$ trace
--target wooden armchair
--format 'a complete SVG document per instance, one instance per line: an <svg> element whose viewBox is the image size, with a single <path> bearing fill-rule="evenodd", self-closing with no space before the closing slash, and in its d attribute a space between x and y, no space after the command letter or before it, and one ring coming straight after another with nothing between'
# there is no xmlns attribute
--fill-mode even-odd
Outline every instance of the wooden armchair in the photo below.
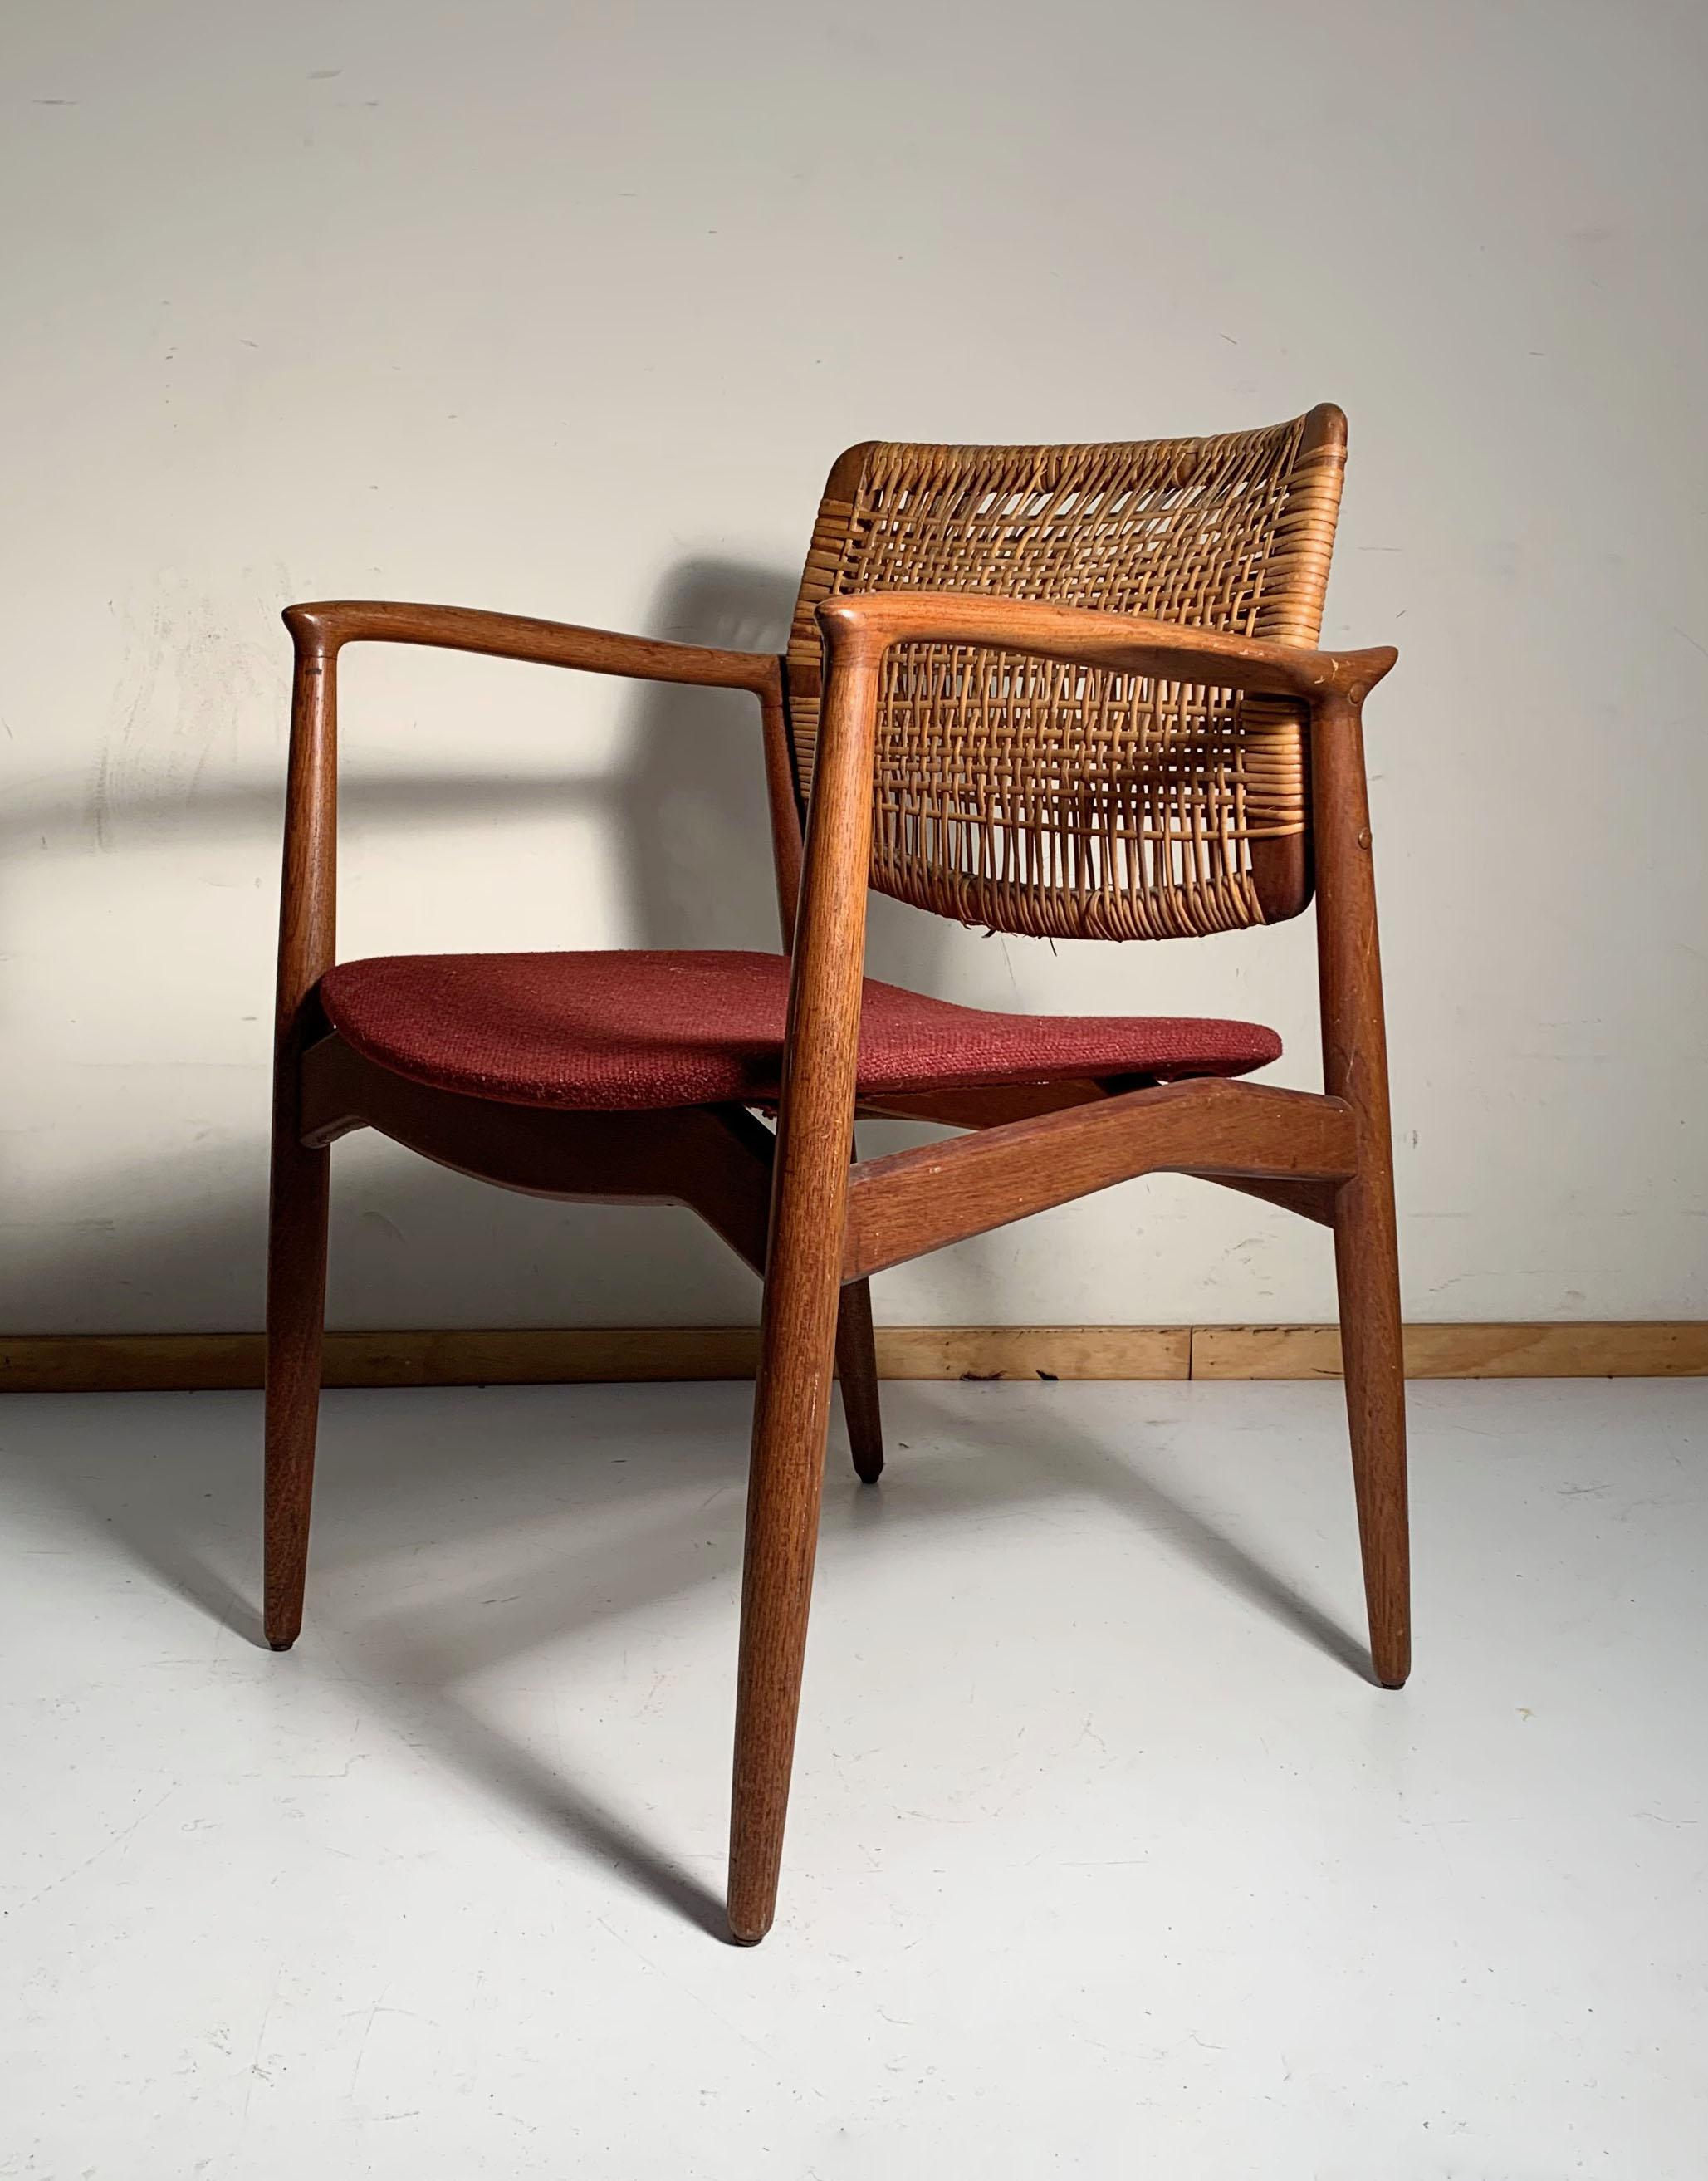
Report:
<svg viewBox="0 0 1708 2181"><path fill-rule="evenodd" d="M1397 654L1315 650L1338 505L1346 420L1330 406L1276 428L1204 439L1076 447L858 446L836 462L821 505L786 657L738 654L463 610L360 602L289 608L296 659L280 940L267 1320L266 1630L288 1648L301 1623L322 1324L329 1144L367 1125L456 1170L532 1193L585 1201L675 1201L698 1212L765 1279L742 1603L729 1900L732 1935L755 1943L773 1918L806 1637L833 1372L839 1374L857 1470L875 1483L883 1459L868 1279L873 1272L1132 1176L1168 1170L1248 1192L1333 1229L1353 1467L1375 1672L1385 1687L1404 1681L1409 1650L1403 1398L1386 1062L1360 708ZM400 958L334 964L335 672L341 648L364 640L434 645L637 677L747 689L758 702L786 955L689 952ZM1232 1080L1278 1057L1280 1041L1261 1026L1214 1020L1012 1016L953 1006L862 979L868 886L965 922L1057 938L1193 936L1277 921L1316 901L1325 1084L1321 1096ZM851 1165L858 1113L932 1118L966 1135Z"/></svg>

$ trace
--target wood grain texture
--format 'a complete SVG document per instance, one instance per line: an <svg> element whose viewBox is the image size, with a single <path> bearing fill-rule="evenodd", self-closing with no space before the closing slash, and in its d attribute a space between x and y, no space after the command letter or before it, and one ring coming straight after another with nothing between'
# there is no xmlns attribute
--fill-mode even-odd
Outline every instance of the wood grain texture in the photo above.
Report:
<svg viewBox="0 0 1708 2181"><path fill-rule="evenodd" d="M350 600L302 603L284 610L284 619L299 648L330 658L351 642L386 642L450 649L535 664L666 682L748 689L757 696L780 702L781 665L777 657L684 644L576 625L466 608L400 602Z"/></svg>
<svg viewBox="0 0 1708 2181"><path fill-rule="evenodd" d="M1318 893L1317 930L1324 1090L1352 1109L1357 1129L1356 1171L1337 1192L1332 1213L1349 1435L1374 1669L1383 1687L1401 1687L1409 1675L1412 1648L1404 1375L1385 1025L1361 709L1367 686L1361 678L1338 687L1310 710L1312 835Z"/></svg>
<svg viewBox="0 0 1708 2181"><path fill-rule="evenodd" d="M1184 1326L998 1327L879 1327L876 1343L880 1377L890 1379L1038 1382L1085 1380L1186 1380L1190 1375L1192 1331Z"/></svg>
<svg viewBox="0 0 1708 2181"><path fill-rule="evenodd" d="M836 1337L836 1369L853 1466L862 1483L877 1483L885 1465L879 1386L879 1373L869 1284L862 1279L845 1285L840 1295Z"/></svg>
<svg viewBox="0 0 1708 2181"><path fill-rule="evenodd" d="M1402 1330L1404 1370L1408 1379L1690 1377L1708 1375L1708 1322L1698 1321L1409 1323ZM1193 1329L1191 1375L1197 1378L1280 1380L1339 1378L1342 1366L1340 1330L1332 1323L1264 1326L1204 1326Z"/></svg>
<svg viewBox="0 0 1708 2181"><path fill-rule="evenodd" d="M1007 654L1159 680L1198 679L1214 686L1316 700L1356 686L1367 692L1397 663L1397 651L1386 646L1347 651L1316 649L1155 619L970 593L900 590L835 597L818 609L818 620L827 635L882 650L902 643L994 648Z"/></svg>
<svg viewBox="0 0 1708 2181"><path fill-rule="evenodd" d="M728 1907L730 1935L741 1945L758 1943L774 1916L815 1560L853 1135L871 822L871 740L877 665L856 639L840 659L824 705L819 759L807 834L785 1035L749 1476L731 1802Z"/></svg>
<svg viewBox="0 0 1708 2181"><path fill-rule="evenodd" d="M307 1141L322 1146L366 1125L455 1171L525 1194L575 1201L680 1203L697 1211L756 1272L763 1271L771 1182L772 1135L742 1107L702 1107L639 1113L564 1112L504 1104L413 1082L372 1063L331 1034L313 1044L301 1063L301 1127Z"/></svg>
<svg viewBox="0 0 1708 2181"><path fill-rule="evenodd" d="M857 1165L849 1194L843 1277L854 1279L1142 1174L1165 1170L1209 1175L1226 1171L1264 1179L1343 1177L1356 1166L1352 1110L1334 1098L1247 1084L1207 1079L1155 1086L993 1127Z"/></svg>
<svg viewBox="0 0 1708 2181"><path fill-rule="evenodd" d="M312 627L293 627L295 658L277 969L267 1262L267 1350L264 1432L264 1630L270 1646L284 1650L295 1642L301 1624L311 1505L327 1269L329 1162L325 1148L304 1143L301 1060L321 1026L317 985L335 958L337 705L335 659Z"/></svg>
<svg viewBox="0 0 1708 2181"><path fill-rule="evenodd" d="M1340 1376L1339 1328L1325 1323L1258 1326L878 1326L874 1340L879 1380L1294 1380ZM333 1330L324 1335L323 1385L331 1388L751 1380L758 1361L758 1327ZM1408 1379L1708 1377L1708 1321L1409 1323L1402 1333ZM262 1333L0 1336L0 1392L55 1393L256 1390L262 1383Z"/></svg>

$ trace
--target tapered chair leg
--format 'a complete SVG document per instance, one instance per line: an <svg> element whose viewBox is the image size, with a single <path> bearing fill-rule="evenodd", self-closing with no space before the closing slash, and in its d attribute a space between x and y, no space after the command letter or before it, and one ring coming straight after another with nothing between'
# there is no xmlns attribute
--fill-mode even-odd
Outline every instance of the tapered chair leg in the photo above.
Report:
<svg viewBox="0 0 1708 2181"><path fill-rule="evenodd" d="M856 1092L866 886L870 862L872 739L879 663L875 651L832 675L823 710L785 1041L750 1469L733 1776L728 1911L731 1935L739 1944L756 1944L774 1917L796 1733L824 1465L829 1392L835 1358Z"/></svg>
<svg viewBox="0 0 1708 2181"><path fill-rule="evenodd" d="M805 1655L831 1389L842 1273L842 1217L846 1194L846 1152L808 1124L800 1128L797 1154L782 1151L766 1267L766 1302L759 1325L759 1368L752 1391L752 1457L748 1470L748 1527L741 1577L741 1649L736 1682L736 1764L729 1820L729 1928L738 1946L758 1946L774 1914Z"/></svg>
<svg viewBox="0 0 1708 2181"><path fill-rule="evenodd" d="M275 1650L289 1649L300 1632L302 1618L321 1374L327 1252L329 1153L288 1142L275 1146L270 1206L267 1311L264 1627L267 1643Z"/></svg>
<svg viewBox="0 0 1708 2181"><path fill-rule="evenodd" d="M836 1333L836 1368L854 1468L863 1483L877 1483L884 1468L884 1456L869 1282L863 1279L849 1284L841 1289Z"/></svg>
<svg viewBox="0 0 1708 2181"><path fill-rule="evenodd" d="M739 1944L756 1944L769 1929L774 1913L796 1736L819 1512L832 1359L832 1331L828 1323L815 1339L799 1331L769 1328L762 1360L750 1481L738 1683L728 1906L730 1932Z"/></svg>
<svg viewBox="0 0 1708 2181"><path fill-rule="evenodd" d="M1411 1667L1411 1635L1405 1398L1401 1311L1391 1179L1383 1168L1348 1183L1338 1193L1334 1228L1345 1384L1373 1667L1377 1680L1386 1688L1403 1686Z"/></svg>

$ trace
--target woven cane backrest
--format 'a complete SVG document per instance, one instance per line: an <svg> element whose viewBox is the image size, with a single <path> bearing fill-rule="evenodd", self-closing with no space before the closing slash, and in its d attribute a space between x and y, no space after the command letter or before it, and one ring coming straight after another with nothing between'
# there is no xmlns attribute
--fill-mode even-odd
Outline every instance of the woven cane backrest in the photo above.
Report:
<svg viewBox="0 0 1708 2181"><path fill-rule="evenodd" d="M1303 719L1294 702L955 647L900 645L886 659L877 731L872 885L912 904L993 930L1055 937L1154 938L1226 931L1297 913L1309 896ZM1318 640L1344 460L1344 419L1329 407L1271 428L1203 439L1108 444L988 447L873 443L851 450L834 469L819 512L787 651L791 735L802 799L810 792L821 684L816 606L834 595L902 588L981 593L1127 613L1309 647Z"/></svg>

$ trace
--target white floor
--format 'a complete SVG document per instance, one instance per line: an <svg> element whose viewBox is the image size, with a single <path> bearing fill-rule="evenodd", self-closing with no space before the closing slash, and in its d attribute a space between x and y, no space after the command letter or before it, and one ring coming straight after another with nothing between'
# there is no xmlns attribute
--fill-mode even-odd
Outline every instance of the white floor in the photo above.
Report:
<svg viewBox="0 0 1708 2181"><path fill-rule="evenodd" d="M1337 1388L1325 1385L890 1386L890 1474L872 1493L834 1459L781 1915L764 1947L738 1952L717 1940L747 1389L732 1386L349 1394L328 1397L309 1632L289 1658L256 1648L256 1400L240 1395L11 1399L0 1408L4 1475L0 2174L113 2181L441 2181L488 2176L1025 2181L1047 2174L1281 2181L1667 2181L1708 2171L1708 1742L1703 1720L1708 1385L1677 1383L1434 1385L1413 1389L1419 1671L1401 1695L1366 1681Z"/></svg>

